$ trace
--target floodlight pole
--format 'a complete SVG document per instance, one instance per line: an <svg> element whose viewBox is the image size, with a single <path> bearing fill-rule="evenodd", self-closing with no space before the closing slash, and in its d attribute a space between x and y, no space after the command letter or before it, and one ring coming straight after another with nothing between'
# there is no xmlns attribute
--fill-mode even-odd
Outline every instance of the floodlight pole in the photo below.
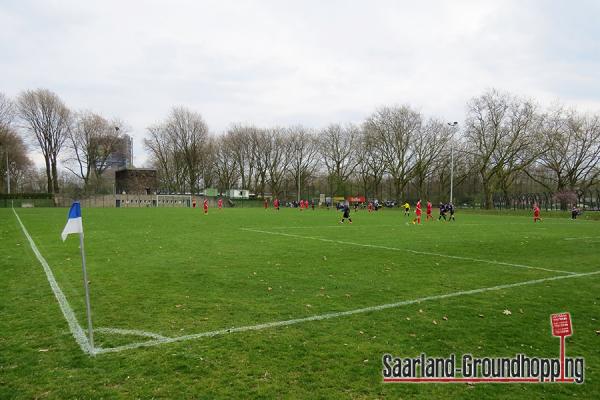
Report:
<svg viewBox="0 0 600 400"><path fill-rule="evenodd" d="M450 189L450 204L453 204L453 180L454 160L454 144L452 140L451 145L451 158ZM455 127L459 124L456 121L452 123L448 122L448 126Z"/></svg>
<svg viewBox="0 0 600 400"><path fill-rule="evenodd" d="M83 233L81 232L79 233L80 243L80 247L82 263L83 278L84 282L85 294L86 306L88 326L88 330L90 345L93 354L95 348L94 344L91 311L89 289L89 285L87 276L85 256L84 248L84 244Z"/></svg>
<svg viewBox="0 0 600 400"><path fill-rule="evenodd" d="M454 159L454 148L452 143L451 148L451 165L450 184L450 204L453 204L453 179Z"/></svg>
<svg viewBox="0 0 600 400"><path fill-rule="evenodd" d="M297 180L298 178L297 187L297 200L299 204L300 198L301 183L300 168L301 156L298 151L297 157L298 155L298 161L297 159L298 164L297 171Z"/></svg>

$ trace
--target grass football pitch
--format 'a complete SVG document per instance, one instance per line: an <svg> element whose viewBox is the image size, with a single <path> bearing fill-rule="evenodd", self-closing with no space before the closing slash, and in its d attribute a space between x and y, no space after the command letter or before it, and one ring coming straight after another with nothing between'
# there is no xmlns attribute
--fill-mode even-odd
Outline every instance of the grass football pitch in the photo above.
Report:
<svg viewBox="0 0 600 400"><path fill-rule="evenodd" d="M456 223L432 221L413 226L399 211L352 212L354 224L338 224L341 214L335 211L239 209L211 210L207 217L198 209L83 209L83 219L96 348L91 349L78 332L87 328L78 239L73 234L63 243L59 237L66 221L67 209L16 209L3 209L0 214L0 398L522 398L600 398L600 222L550 218L534 225L531 217L458 214ZM566 340L567 357L585 357L585 384L547 384L383 383L381 358L385 352L401 357L462 355L512 357L519 353L541 357L558 357L559 339L551 336L550 314L569 311L575 333Z"/></svg>

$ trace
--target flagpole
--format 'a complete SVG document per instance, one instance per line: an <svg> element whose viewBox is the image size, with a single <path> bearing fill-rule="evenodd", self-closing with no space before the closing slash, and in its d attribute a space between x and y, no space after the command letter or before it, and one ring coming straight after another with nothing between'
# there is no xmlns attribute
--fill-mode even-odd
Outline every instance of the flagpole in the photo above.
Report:
<svg viewBox="0 0 600 400"><path fill-rule="evenodd" d="M80 241L80 245L82 264L83 277L84 283L86 304L88 325L88 330L90 345L93 353L95 347L94 345L93 332L90 301L89 288L86 267L84 244L83 234L81 231L79 234Z"/></svg>

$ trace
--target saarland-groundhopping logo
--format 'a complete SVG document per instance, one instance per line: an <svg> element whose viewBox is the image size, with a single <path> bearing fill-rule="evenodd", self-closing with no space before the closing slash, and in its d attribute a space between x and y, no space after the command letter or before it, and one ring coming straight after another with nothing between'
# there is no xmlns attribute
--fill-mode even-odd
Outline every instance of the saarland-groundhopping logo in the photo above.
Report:
<svg viewBox="0 0 600 400"><path fill-rule="evenodd" d="M424 353L414 358L403 358L394 356L390 354L384 354L382 358L383 370L383 382L388 383L571 383L584 384L584 378L585 361L583 357L565 357L565 338L573 334L570 314L565 312L551 315L552 336L560 337L560 358L531 357L524 354L517 354L513 357L505 357L497 358L489 357L477 358L470 354L463 354L461 366L457 366L457 358L454 353L447 357L437 358L429 357Z"/></svg>

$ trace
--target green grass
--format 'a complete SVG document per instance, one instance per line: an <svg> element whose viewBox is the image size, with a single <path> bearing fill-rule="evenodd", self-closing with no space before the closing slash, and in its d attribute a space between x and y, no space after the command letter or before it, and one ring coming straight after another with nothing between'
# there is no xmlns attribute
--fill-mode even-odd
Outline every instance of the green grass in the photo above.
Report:
<svg viewBox="0 0 600 400"><path fill-rule="evenodd" d="M0 208L0 398L505 398L599 398L600 390L600 274L430 301L379 311L254 331L239 332L88 357L75 343L42 270L11 210ZM411 253L406 249L574 272L600 271L600 225L596 222L551 218L534 225L530 217L458 214L456 223L429 222L421 226L408 225L400 212L386 210L371 214L353 213L354 225L338 225L339 212L245 209L212 210L206 217L197 209L83 209L87 257L95 326L143 330L171 337L349 310L429 296L564 275L558 272ZM567 340L567 355L586 357L585 385L466 384L382 384L381 357L385 352L408 357L424 352L433 356L468 353L480 356L512 356L520 351L532 356L557 357L559 340L550 336L549 315L563 310L571 313L576 334ZM67 209L33 209L16 210L50 267L81 324L85 328L85 307L77 238L60 241ZM96 333L96 345L106 348L145 340L141 337ZM273 235L239 229L248 228L296 236ZM379 247L356 246L349 243L366 244Z"/></svg>

